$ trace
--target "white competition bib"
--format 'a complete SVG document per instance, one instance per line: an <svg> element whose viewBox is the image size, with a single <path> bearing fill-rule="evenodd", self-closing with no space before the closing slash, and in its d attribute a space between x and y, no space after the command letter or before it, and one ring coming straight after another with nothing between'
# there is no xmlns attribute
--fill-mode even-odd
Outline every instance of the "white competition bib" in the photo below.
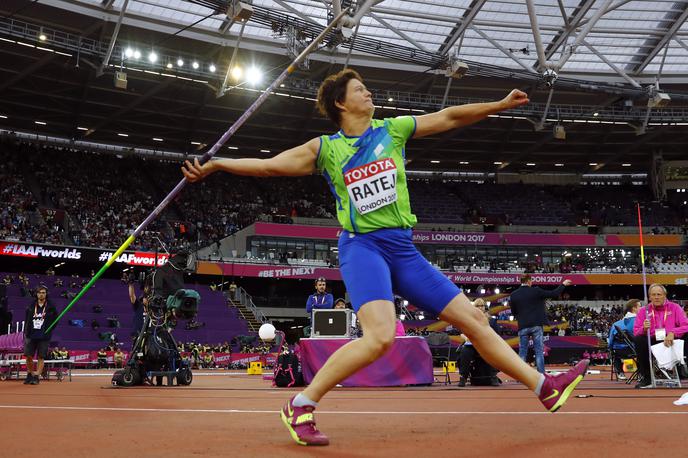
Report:
<svg viewBox="0 0 688 458"><path fill-rule="evenodd" d="M42 318L34 318L33 321L33 328L37 330L39 330L42 328L44 321L44 319Z"/></svg>
<svg viewBox="0 0 688 458"><path fill-rule="evenodd" d="M363 215L393 203L397 201L397 194L396 190L397 178L397 168L392 158L384 158L352 169L344 173L344 181L347 188L348 194L352 202L359 214Z"/></svg>

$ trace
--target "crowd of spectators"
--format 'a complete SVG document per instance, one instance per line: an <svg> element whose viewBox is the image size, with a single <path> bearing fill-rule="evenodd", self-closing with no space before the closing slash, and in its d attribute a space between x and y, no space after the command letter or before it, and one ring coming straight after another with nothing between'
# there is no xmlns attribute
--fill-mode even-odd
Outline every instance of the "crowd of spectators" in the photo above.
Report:
<svg viewBox="0 0 688 458"><path fill-rule="evenodd" d="M5 204L0 214L0 238L110 248L118 247L181 177L178 163L121 154L99 154L67 148L33 144L5 138L0 143L0 177L3 183L0 193ZM633 201L643 201L647 226L685 226L687 217L686 206L668 202L656 203L647 187L628 184L617 186L578 186L574 192L568 187L460 182L448 180L410 178L409 185L413 207L421 222L444 224L477 223L551 226L585 224L634 225ZM216 174L180 194L176 200L134 244L133 248L152 250L159 246L158 239L167 244L182 238L209 245L257 221L291 222L294 217L335 218L335 202L325 181L320 177L260 179ZM654 229L663 234L662 227Z"/></svg>
<svg viewBox="0 0 688 458"><path fill-rule="evenodd" d="M546 316L551 327L549 335L592 335L606 338L613 323L624 316L624 307L620 304L607 304L600 307L592 307L580 305L573 301L569 303L550 303L546 308ZM496 314L498 320L510 321L514 318L508 308ZM500 330L505 334L514 334L515 330L510 330L506 326Z"/></svg>
<svg viewBox="0 0 688 458"><path fill-rule="evenodd" d="M567 250L563 251L559 259L546 261L538 254L532 255L528 258L518 257L514 255L510 258L499 257L498 249L491 258L484 256L473 256L469 259L458 256L449 256L438 259L437 266L444 270L452 270L456 272L509 273L517 272L534 273L562 273L566 274L585 273L640 273L642 269L639 250L628 248L622 254L620 250L616 250L599 248L583 252L571 253ZM688 268L688 261L685 255L676 255L662 254L646 259L646 268L648 273L663 273L670 272L672 266Z"/></svg>
<svg viewBox="0 0 688 458"><path fill-rule="evenodd" d="M146 162L139 158L94 154L63 148L40 146L36 154L26 156L28 163L39 185L44 204L64 211L70 216L64 224L73 245L109 248L117 248L148 215L156 203L142 166ZM169 240L172 235L164 217L134 242L133 248L153 250L155 246L154 232Z"/></svg>
<svg viewBox="0 0 688 458"><path fill-rule="evenodd" d="M617 305L603 306L600 310L574 304L558 304L554 305L550 305L547 309L548 318L551 324L560 323L564 322L568 324L568 331L570 335L585 334L592 334L602 337L606 337L612 324L624 316L624 309L622 305Z"/></svg>
<svg viewBox="0 0 688 458"><path fill-rule="evenodd" d="M3 204L0 210L0 239L29 241L47 243L61 244L63 241L60 227L53 224L48 224L38 210L38 203L25 181L20 164L21 151L15 150L7 140L0 140L0 184L0 200Z"/></svg>

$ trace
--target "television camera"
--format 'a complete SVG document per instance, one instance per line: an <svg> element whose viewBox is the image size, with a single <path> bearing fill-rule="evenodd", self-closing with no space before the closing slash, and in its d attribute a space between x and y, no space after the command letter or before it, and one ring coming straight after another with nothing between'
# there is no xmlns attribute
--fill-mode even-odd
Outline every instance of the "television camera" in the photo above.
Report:
<svg viewBox="0 0 688 458"><path fill-rule="evenodd" d="M167 263L147 274L144 281L144 294L142 300L144 307L144 322L135 340L128 360L123 369L115 372L111 383L116 386L130 386L146 384L162 385L165 377L169 386L173 385L175 379L178 385L191 385L193 377L189 363L184 361L177 347L177 343L170 332L177 320L192 320L197 314L200 296L195 290L184 289L183 274L193 270L195 266L195 257L187 251L181 251L171 255ZM132 274L127 280L134 282L135 278Z"/></svg>

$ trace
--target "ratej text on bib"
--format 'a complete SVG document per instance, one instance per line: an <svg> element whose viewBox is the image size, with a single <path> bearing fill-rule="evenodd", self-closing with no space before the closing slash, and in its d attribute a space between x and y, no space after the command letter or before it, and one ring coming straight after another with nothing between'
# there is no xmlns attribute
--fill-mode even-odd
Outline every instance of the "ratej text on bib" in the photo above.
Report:
<svg viewBox="0 0 688 458"><path fill-rule="evenodd" d="M344 173L344 179L348 194L351 200L359 214L363 215L393 203L397 201L396 181L397 179L397 168L392 158L384 158L352 169Z"/></svg>

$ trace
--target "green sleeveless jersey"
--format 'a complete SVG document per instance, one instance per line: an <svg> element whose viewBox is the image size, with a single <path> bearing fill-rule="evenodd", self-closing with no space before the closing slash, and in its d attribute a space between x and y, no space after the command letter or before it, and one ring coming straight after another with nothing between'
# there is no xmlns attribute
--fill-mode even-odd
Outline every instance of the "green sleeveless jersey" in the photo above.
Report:
<svg viewBox="0 0 688 458"><path fill-rule="evenodd" d="M417 218L411 211L405 169L405 142L414 135L416 125L415 118L410 115L380 120L372 120L371 125L361 137L347 137L342 131L330 136L320 136L321 144L316 162L317 168L327 181L336 200L337 217L343 228L350 232L365 233L384 228L411 228L417 223Z"/></svg>

